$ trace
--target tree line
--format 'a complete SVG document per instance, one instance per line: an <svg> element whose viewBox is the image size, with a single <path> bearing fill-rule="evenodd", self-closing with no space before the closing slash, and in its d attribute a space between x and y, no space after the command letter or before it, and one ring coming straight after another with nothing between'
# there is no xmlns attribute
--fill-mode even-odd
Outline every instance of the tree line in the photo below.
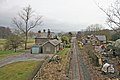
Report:
<svg viewBox="0 0 120 80"><path fill-rule="evenodd" d="M12 32L9 27L0 26L0 38L4 39L8 38L7 37L12 35Z"/></svg>

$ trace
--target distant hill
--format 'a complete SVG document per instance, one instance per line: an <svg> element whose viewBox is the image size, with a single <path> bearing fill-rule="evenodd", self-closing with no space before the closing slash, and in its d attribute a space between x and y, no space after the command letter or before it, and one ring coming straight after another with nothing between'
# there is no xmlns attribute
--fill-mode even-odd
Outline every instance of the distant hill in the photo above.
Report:
<svg viewBox="0 0 120 80"><path fill-rule="evenodd" d="M81 29L85 29L87 27L83 25L79 23L80 24L75 24L71 23L58 21L54 20L43 19L43 22L41 26L38 26L33 29L32 30L32 31L37 32L39 31L37 30L41 30L46 29L47 30L48 29L52 29L50 30L56 33L63 32L77 31L81 31ZM16 28L14 24L13 26L12 22L11 24L9 20L7 22L7 20L3 22L5 24L3 25L9 26L10 26L11 30L15 31L13 30ZM1 27L2 27L2 26L1 25ZM3 26L3 27L4 27L5 26Z"/></svg>

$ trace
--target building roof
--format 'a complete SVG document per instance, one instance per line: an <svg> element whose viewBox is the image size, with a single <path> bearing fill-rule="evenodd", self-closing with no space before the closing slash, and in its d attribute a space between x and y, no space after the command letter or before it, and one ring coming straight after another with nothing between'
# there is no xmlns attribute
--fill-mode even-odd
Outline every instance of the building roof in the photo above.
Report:
<svg viewBox="0 0 120 80"><path fill-rule="evenodd" d="M106 41L106 36L104 35L96 35L95 37L100 41Z"/></svg>
<svg viewBox="0 0 120 80"><path fill-rule="evenodd" d="M37 38L48 38L48 32L40 32L42 33L37 33L36 39ZM51 32L49 36L49 38L54 38L55 34L54 32Z"/></svg>
<svg viewBox="0 0 120 80"><path fill-rule="evenodd" d="M61 43L61 42L55 39L53 40L49 40L49 42L55 46Z"/></svg>
<svg viewBox="0 0 120 80"><path fill-rule="evenodd" d="M61 42L55 39L51 40L49 40L42 45L42 46L48 43L48 42L52 44L54 46L56 46L61 43Z"/></svg>

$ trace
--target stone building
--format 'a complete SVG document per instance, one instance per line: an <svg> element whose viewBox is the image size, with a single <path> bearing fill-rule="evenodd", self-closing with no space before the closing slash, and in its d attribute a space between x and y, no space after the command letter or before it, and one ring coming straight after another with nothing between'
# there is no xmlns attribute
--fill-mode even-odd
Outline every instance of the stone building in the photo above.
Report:
<svg viewBox="0 0 120 80"><path fill-rule="evenodd" d="M63 48L61 44L61 42L56 39L53 38L56 36L54 32L50 32L49 28L47 33L44 29L43 32L40 31L39 30L35 39L35 45L38 45L40 47L38 48L37 46L37 50L36 47L33 46L32 48L34 50L32 51L39 50L35 52L39 53L43 53L48 54L56 53Z"/></svg>

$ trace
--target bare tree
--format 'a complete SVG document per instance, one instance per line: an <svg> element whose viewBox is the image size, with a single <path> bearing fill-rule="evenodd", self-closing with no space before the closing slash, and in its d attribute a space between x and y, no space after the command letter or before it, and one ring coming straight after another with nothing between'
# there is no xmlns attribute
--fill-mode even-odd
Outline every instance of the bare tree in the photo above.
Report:
<svg viewBox="0 0 120 80"><path fill-rule="evenodd" d="M108 26L112 28L113 30L117 32L120 31L120 0L117 0L108 7L110 8L104 9L102 6L101 8L99 4L96 5L107 15L107 22Z"/></svg>
<svg viewBox="0 0 120 80"><path fill-rule="evenodd" d="M91 32L92 30L92 32L99 31L103 29L103 26L99 24L92 24L90 25L86 28L86 32L87 31Z"/></svg>
<svg viewBox="0 0 120 80"><path fill-rule="evenodd" d="M90 34L99 35L101 34L101 31L105 28L100 24L93 24L89 25L86 29L85 34L89 34L90 36Z"/></svg>
<svg viewBox="0 0 120 80"><path fill-rule="evenodd" d="M14 18L13 19L13 24L15 24L17 28L25 34L25 49L27 49L27 44L28 36L28 32L33 28L41 24L43 22L41 20L42 16L37 16L37 18L34 14L34 11L32 9L30 5L24 8L23 9L18 15L18 17Z"/></svg>

